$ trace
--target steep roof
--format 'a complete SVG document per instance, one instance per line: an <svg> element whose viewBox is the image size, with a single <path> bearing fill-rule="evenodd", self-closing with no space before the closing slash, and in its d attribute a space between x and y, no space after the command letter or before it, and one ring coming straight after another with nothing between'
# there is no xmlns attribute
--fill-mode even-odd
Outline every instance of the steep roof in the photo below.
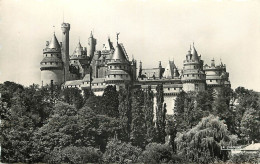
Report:
<svg viewBox="0 0 260 164"><path fill-rule="evenodd" d="M198 60L199 58L196 50L194 46L194 43L193 46L191 53L192 55L192 60Z"/></svg>
<svg viewBox="0 0 260 164"><path fill-rule="evenodd" d="M126 57L122 48L120 44L118 44L113 54L111 59L118 60L126 60Z"/></svg>
<svg viewBox="0 0 260 164"><path fill-rule="evenodd" d="M42 61L41 62L41 63L50 62L58 62L62 63L62 60L54 56L52 57L44 57Z"/></svg>
<svg viewBox="0 0 260 164"><path fill-rule="evenodd" d="M174 63L174 61L169 61L167 66L166 66L164 74L163 72L163 77L168 78L174 78L174 70L177 69Z"/></svg>
<svg viewBox="0 0 260 164"><path fill-rule="evenodd" d="M74 51L72 55L81 56L82 55L86 55L84 49L83 51L83 47L82 47L80 42L78 42L78 44Z"/></svg>
<svg viewBox="0 0 260 164"><path fill-rule="evenodd" d="M48 44L48 48L53 48L60 49L61 48L59 43L56 37L55 32L51 40L50 41L49 46Z"/></svg>
<svg viewBox="0 0 260 164"><path fill-rule="evenodd" d="M104 45L103 49L101 50L104 51L109 51L114 50L114 48L112 42L111 43L109 36L105 44Z"/></svg>
<svg viewBox="0 0 260 164"><path fill-rule="evenodd" d="M152 68L150 69L142 69L142 74L146 76L148 78L154 78L152 77L159 78L160 76L160 69L158 68Z"/></svg>

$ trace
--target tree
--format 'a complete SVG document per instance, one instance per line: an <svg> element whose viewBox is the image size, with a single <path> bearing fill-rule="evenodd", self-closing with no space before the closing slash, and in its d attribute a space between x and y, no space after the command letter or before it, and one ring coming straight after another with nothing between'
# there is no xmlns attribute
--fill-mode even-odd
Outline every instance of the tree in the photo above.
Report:
<svg viewBox="0 0 260 164"><path fill-rule="evenodd" d="M145 119L146 133L146 144L153 142L156 136L155 134L156 130L155 132L154 114L154 95L150 85L144 92L144 111Z"/></svg>
<svg viewBox="0 0 260 164"><path fill-rule="evenodd" d="M237 114L235 112L230 105L231 100L233 92L231 88L229 87L224 87L223 89L222 87L219 93L215 99L213 103L213 110L212 114L213 114L220 117L221 120L224 120L227 126L229 131L233 134L235 134L236 128L235 121L235 117L233 117Z"/></svg>
<svg viewBox="0 0 260 164"><path fill-rule="evenodd" d="M119 139L125 142L129 142L130 141L131 125L132 120L131 113L131 92L129 87L125 88L120 88L119 93L119 105L118 109L119 113L119 118L120 122L119 127L120 125Z"/></svg>
<svg viewBox="0 0 260 164"><path fill-rule="evenodd" d="M232 155L229 161L229 162L234 163L242 163L240 164L244 163L246 164L249 163L247 164L251 163L255 163L255 164L259 163L259 159L260 151L259 151L255 153L240 153Z"/></svg>
<svg viewBox="0 0 260 164"><path fill-rule="evenodd" d="M118 120L102 115L98 115L93 112L90 108L84 107L78 110L75 107L62 102L56 104L54 110L54 114L50 118L47 123L36 132L34 134L34 152L33 156L34 158L34 162L41 162L44 158L45 160L47 155L53 152L61 151L69 146L82 147L92 147L99 148L103 151L106 146L107 141L113 136L118 129ZM46 160L42 162L47 162Z"/></svg>
<svg viewBox="0 0 260 164"><path fill-rule="evenodd" d="M219 120L219 117L211 115L204 118L193 128L186 132L177 134L175 141L177 145L177 150L178 154L185 156L185 158L191 162L202 163L208 163L213 162L216 160L222 160L224 161L228 159L228 153L224 151L221 151L221 148L235 143L233 135L232 137L227 129L227 125L223 123L225 122Z"/></svg>
<svg viewBox="0 0 260 164"><path fill-rule="evenodd" d="M103 97L99 96L97 96L93 95L89 97L86 101L84 107L88 107L93 110L93 112L97 113L95 114L105 115L105 109L103 101Z"/></svg>
<svg viewBox="0 0 260 164"><path fill-rule="evenodd" d="M49 163L99 163L101 162L102 154L99 150L92 147L81 147L69 146L62 149L61 150L56 148L49 154L45 157L44 161L46 161Z"/></svg>
<svg viewBox="0 0 260 164"><path fill-rule="evenodd" d="M108 142L105 153L103 155L103 161L106 163L136 163L138 158L142 151L140 148L133 146L129 143L121 142L121 141L116 139L112 139L112 140Z"/></svg>
<svg viewBox="0 0 260 164"><path fill-rule="evenodd" d="M52 104L49 100L49 95L44 90L39 88L38 85L32 85L28 87L22 88L18 84L6 82L2 87L3 91L12 96L8 96L8 99L3 99L8 105L2 107L4 113L0 113L6 117L2 117L1 135L2 157L3 162L28 162L32 161L31 151L33 150L32 145L32 137L35 130L42 126L46 121L52 111ZM14 93L10 94L7 92L14 91Z"/></svg>
<svg viewBox="0 0 260 164"><path fill-rule="evenodd" d="M132 91L132 113L131 119L132 118L131 130L130 139L132 145L142 147L140 148L144 148L145 146L145 133L143 132L146 132L145 123L144 124L145 117L143 109L144 101L143 102L144 95L143 91L139 88L137 88Z"/></svg>
<svg viewBox="0 0 260 164"><path fill-rule="evenodd" d="M250 134L252 136L250 137L248 136L248 132L246 132L245 127L249 127L250 124L256 121L257 123L257 117L260 117L260 113L258 101L259 101L259 97L254 91L246 89L243 87L239 87L235 89L234 102L235 102L231 109L233 109L235 114L234 121L235 133L241 138L240 142L245 144L246 142L250 142L250 140L248 139L257 138L253 137L254 133L258 134L258 131L255 131ZM253 116L247 121L252 113L253 112L255 116ZM243 121L243 125L241 124ZM252 130L251 128L248 129Z"/></svg>
<svg viewBox="0 0 260 164"><path fill-rule="evenodd" d="M259 130L260 124L260 114L255 109L251 108L244 113L244 114L241 121L241 128L240 128L242 133L241 135L245 141L250 142L250 141L254 141L259 142L260 140L260 128Z"/></svg>
<svg viewBox="0 0 260 164"><path fill-rule="evenodd" d="M155 164L160 163L173 163L178 161L181 162L181 159L174 155L172 151L172 150L169 145L165 144L153 143L149 143L145 148L145 149L142 153L139 158L139 162Z"/></svg>
<svg viewBox="0 0 260 164"><path fill-rule="evenodd" d="M102 98L103 98L104 111L107 116L112 117L118 118L119 114L118 107L119 106L118 93L116 89L116 86L114 86L110 85L105 88Z"/></svg>
<svg viewBox="0 0 260 164"><path fill-rule="evenodd" d="M61 96L63 99L63 101L71 105L73 105L78 109L79 109L84 106L84 101L83 97L81 93L82 91L77 88L66 88L62 90Z"/></svg>
<svg viewBox="0 0 260 164"><path fill-rule="evenodd" d="M166 133L165 129L166 125L166 105L164 102L163 87L162 85L158 85L156 88L157 93L156 96L156 125L157 139L156 139L158 143L164 143L165 141Z"/></svg>

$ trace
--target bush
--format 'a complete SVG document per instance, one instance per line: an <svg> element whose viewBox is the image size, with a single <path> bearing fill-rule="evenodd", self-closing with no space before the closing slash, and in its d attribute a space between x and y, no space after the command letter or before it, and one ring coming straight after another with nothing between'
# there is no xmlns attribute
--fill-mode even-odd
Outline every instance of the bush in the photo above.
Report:
<svg viewBox="0 0 260 164"><path fill-rule="evenodd" d="M147 145L145 149L142 153L140 157L139 156L139 160L140 162L149 163L162 163L170 162L172 160L173 154L172 150L169 145L163 144L153 143L151 143Z"/></svg>
<svg viewBox="0 0 260 164"><path fill-rule="evenodd" d="M258 162L259 152L257 153L243 153L235 154L232 156L231 157L229 161L232 163L256 163Z"/></svg>
<svg viewBox="0 0 260 164"><path fill-rule="evenodd" d="M138 157L141 153L142 151L140 148L133 146L129 143L125 143L115 139L113 140L108 142L106 149L106 151L103 155L103 161L107 163L133 163L137 162Z"/></svg>
<svg viewBox="0 0 260 164"><path fill-rule="evenodd" d="M50 155L45 156L46 161L49 163L99 163L102 156L102 154L99 150L92 147L80 147L70 146L60 150L55 148L51 153Z"/></svg>

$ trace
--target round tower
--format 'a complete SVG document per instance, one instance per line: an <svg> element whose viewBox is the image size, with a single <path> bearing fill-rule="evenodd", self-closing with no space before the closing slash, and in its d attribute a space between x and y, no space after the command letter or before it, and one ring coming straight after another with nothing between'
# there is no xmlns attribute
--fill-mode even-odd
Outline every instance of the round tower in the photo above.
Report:
<svg viewBox="0 0 260 164"><path fill-rule="evenodd" d="M90 58L91 60L93 58L95 50L96 50L96 39L93 37L92 30L90 36L88 39L88 46L89 44L88 51L88 55Z"/></svg>
<svg viewBox="0 0 260 164"><path fill-rule="evenodd" d="M69 38L70 24L68 23L64 23L64 21L61 25L62 35L62 49L61 47L62 53L62 60L64 64L64 81L66 81L70 80L69 75Z"/></svg>
<svg viewBox="0 0 260 164"><path fill-rule="evenodd" d="M111 59L110 60L107 64L108 70L106 78L107 83L117 84L119 83L123 83L127 81L131 81L131 77L130 75L131 69L131 65L127 58L126 59L126 55L124 52L123 47L119 44L117 44L117 45Z"/></svg>
<svg viewBox="0 0 260 164"><path fill-rule="evenodd" d="M52 80L52 82L56 85L59 85L63 83L63 64L61 54L61 48L59 43L55 35L56 34L54 34L50 42L48 40L46 43L46 48L43 49L43 59L40 63L41 75L41 80L42 86L50 85Z"/></svg>
<svg viewBox="0 0 260 164"><path fill-rule="evenodd" d="M184 60L184 64L183 73L181 77L181 80L183 84L183 89L185 92L194 91L204 91L206 86L206 76L204 71L203 70L203 61L200 56L198 56L197 52L193 44L193 48L189 50L187 55L186 56L186 60Z"/></svg>
<svg viewBox="0 0 260 164"><path fill-rule="evenodd" d="M204 70L206 75L206 80L207 88L211 88L217 93L219 93L222 87L225 86L230 86L229 75L228 71L227 73L226 70L226 66L221 64L219 65L215 65L215 60L213 59L211 60L211 64L209 67L207 64L204 66Z"/></svg>

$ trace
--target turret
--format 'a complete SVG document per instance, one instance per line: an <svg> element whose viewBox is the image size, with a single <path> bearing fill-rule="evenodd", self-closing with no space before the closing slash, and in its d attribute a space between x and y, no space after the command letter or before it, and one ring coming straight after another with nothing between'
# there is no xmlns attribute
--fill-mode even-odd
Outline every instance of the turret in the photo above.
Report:
<svg viewBox="0 0 260 164"><path fill-rule="evenodd" d="M183 90L187 92L192 91L201 91L205 90L206 84L205 86L206 80L206 76L204 71L203 70L203 60L201 60L195 48L194 44L193 43L193 47L189 49L188 53L186 56L186 60L184 60L184 65L183 72L181 78L181 79L183 83Z"/></svg>
<svg viewBox="0 0 260 164"><path fill-rule="evenodd" d="M211 67L215 67L215 62L213 58L211 61Z"/></svg>
<svg viewBox="0 0 260 164"><path fill-rule="evenodd" d="M107 74L106 81L110 82L111 83L123 83L126 81L131 81L131 78L129 73L131 72L131 65L126 56L126 54L122 46L122 44L118 44L118 41L117 41L117 45L110 60L107 64L108 68L108 72ZM117 40L118 40L118 37L119 33L117 33Z"/></svg>
<svg viewBox="0 0 260 164"><path fill-rule="evenodd" d="M61 25L62 35L62 60L64 64L64 82L70 80L69 73L69 38L70 24L68 23L64 23L64 21Z"/></svg>
<svg viewBox="0 0 260 164"><path fill-rule="evenodd" d="M89 44L88 51L88 55L90 58L91 60L93 58L95 50L96 50L96 39L93 37L92 30L90 36L88 39L88 46Z"/></svg>
<svg viewBox="0 0 260 164"><path fill-rule="evenodd" d="M87 51L85 47L84 49L81 45L80 41L79 41L77 46L73 52L73 53L74 54L70 55L70 67L74 66L74 67L79 69L75 70L77 69L74 69L74 72L71 72L72 69L70 69L70 73L73 74L80 75L80 76L82 79L85 75L87 71L87 69L89 65L89 57L87 55ZM78 76L73 76L76 77Z"/></svg>
<svg viewBox="0 0 260 164"><path fill-rule="evenodd" d="M59 43L55 35L55 33L50 41L46 41L46 46L43 50L43 59L40 63L41 67L40 66L41 72L41 78L42 86L50 85L52 81L54 85L61 85L63 82L63 63L61 57L61 48Z"/></svg>

